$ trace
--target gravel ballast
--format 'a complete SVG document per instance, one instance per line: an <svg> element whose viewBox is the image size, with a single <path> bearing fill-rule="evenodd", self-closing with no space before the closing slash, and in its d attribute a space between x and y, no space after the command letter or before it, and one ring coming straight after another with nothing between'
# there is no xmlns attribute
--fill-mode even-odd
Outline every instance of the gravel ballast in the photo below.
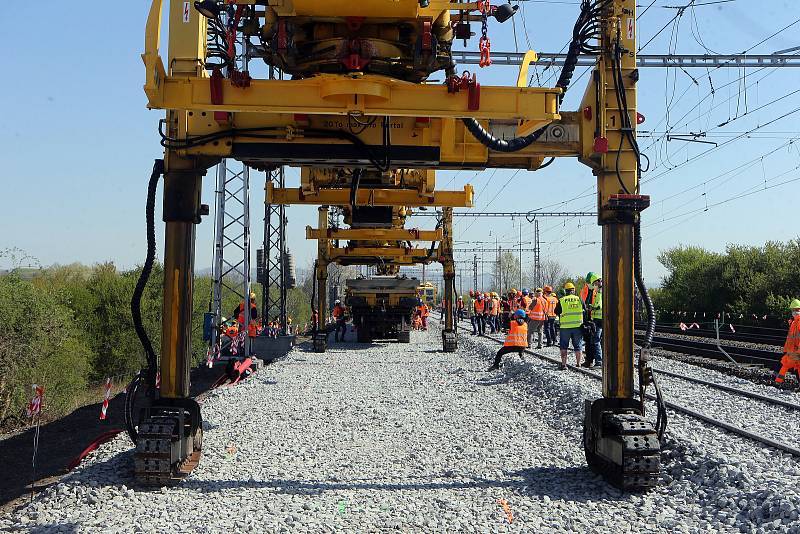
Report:
<svg viewBox="0 0 800 534"><path fill-rule="evenodd" d="M499 372L485 372L499 344L461 334L458 353L442 354L440 332L435 327L429 332L415 332L409 345L385 342L370 345L334 344L324 355L296 350L238 386L213 391L204 403L204 459L188 479L176 487L145 491L132 485L132 444L123 436L104 446L67 477L20 510L0 519L0 531L17 532L488 532L799 532L800 461L673 414L663 457L665 480L662 486L646 494L622 495L586 468L580 439L584 399L599 396L599 382L528 356L524 362L510 355ZM498 500L505 499L513 516L512 524Z"/></svg>

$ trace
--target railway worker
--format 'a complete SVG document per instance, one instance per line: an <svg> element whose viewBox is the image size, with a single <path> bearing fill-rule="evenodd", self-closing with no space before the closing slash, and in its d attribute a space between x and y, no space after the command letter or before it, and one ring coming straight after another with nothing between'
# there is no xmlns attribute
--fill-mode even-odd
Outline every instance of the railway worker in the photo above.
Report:
<svg viewBox="0 0 800 534"><path fill-rule="evenodd" d="M591 320L594 325L594 330L591 342L593 347L594 365L596 367L602 366L603 355L602 350L603 318L602 301L602 278L595 274L592 283L592 288L590 292L590 296L589 311L591 316Z"/></svg>
<svg viewBox="0 0 800 534"><path fill-rule="evenodd" d="M485 316L485 322L489 327L491 331L490 333L494 333L493 317L494 303L491 293L485 291L484 296L485 308L484 312Z"/></svg>
<svg viewBox="0 0 800 534"><path fill-rule="evenodd" d="M476 331L473 335L484 335L485 331L485 319L484 315L485 307L485 303L482 295L479 291L476 295L475 300L473 304L473 310L475 317L475 327Z"/></svg>
<svg viewBox="0 0 800 534"><path fill-rule="evenodd" d="M422 325L422 330L427 330L427 319L430 313L430 309L425 301L421 301L418 310L421 319Z"/></svg>
<svg viewBox="0 0 800 534"><path fill-rule="evenodd" d="M463 320L464 318L465 304L462 296L459 296L457 302L456 306L457 318L459 320Z"/></svg>
<svg viewBox="0 0 800 534"><path fill-rule="evenodd" d="M250 293L249 314L248 312L249 317L245 317L245 305L243 301L236 307L232 316L237 317L240 330L244 329L246 323L247 327L248 337L255 338L258 332L258 312L256 304L256 294L252 292Z"/></svg>
<svg viewBox="0 0 800 534"><path fill-rule="evenodd" d="M478 316L476 311L477 295L473 290L470 290L470 299L468 303L468 310L470 321L472 328L472 335L477 335L478 333L477 318Z"/></svg>
<svg viewBox="0 0 800 534"><path fill-rule="evenodd" d="M527 312L527 316L529 320L528 327L527 337L528 346L532 346L533 334L537 333L537 349L542 349L542 333L544 324L546 317L547 302L544 298L542 288L536 288L530 305Z"/></svg>
<svg viewBox="0 0 800 534"><path fill-rule="evenodd" d="M543 296L547 302L546 315L546 319L544 327L546 342L546 346L550 347L556 344L555 317L556 317L555 308L558 302L558 299L553 292L551 286L545 285L543 289Z"/></svg>
<svg viewBox="0 0 800 534"><path fill-rule="evenodd" d="M501 302L502 312L503 329L507 332L510 328L511 316L513 312L513 303L514 295L510 291L503 299Z"/></svg>
<svg viewBox="0 0 800 534"><path fill-rule="evenodd" d="M562 362L561 369L566 369L567 355L570 341L572 341L572 345L575 352L576 360L576 365L580 365L582 356L583 343L582 330L583 317L584 313L583 304L579 297L575 293L575 287L573 283L567 282L564 286L565 295L559 299L554 312L559 316L560 324L560 340L559 344Z"/></svg>
<svg viewBox="0 0 800 534"><path fill-rule="evenodd" d="M230 321L224 317L221 318L223 333L231 339L235 339L239 332L238 323L234 321Z"/></svg>
<svg viewBox="0 0 800 534"><path fill-rule="evenodd" d="M492 333L500 332L500 324L499 320L500 314L500 300L498 294L495 292L491 292L491 304L492 302L491 317L492 326L493 330Z"/></svg>
<svg viewBox="0 0 800 534"><path fill-rule="evenodd" d="M580 294L580 298L583 303L586 303L592 283L590 280L593 280L597 275L593 272L589 271L585 278L585 283L581 290Z"/></svg>
<svg viewBox="0 0 800 534"><path fill-rule="evenodd" d="M784 346L784 354L781 360L781 368L776 379L776 383L784 383L785 374L792 369L797 373L800 379L800 299L793 299L789 306L792 313L792 318L786 340Z"/></svg>
<svg viewBox="0 0 800 534"><path fill-rule="evenodd" d="M523 350L528 346L527 339L528 336L525 311L520 309L514 312L514 319L511 324L509 332L506 337L504 344L497 352L492 366L487 371L493 371L499 369L502 356L512 352L517 352L522 356Z"/></svg>
<svg viewBox="0 0 800 534"><path fill-rule="evenodd" d="M332 315L335 321L335 329L334 333L336 342L343 341L347 330L346 324L347 324L346 308L338 298L334 303L334 307L332 311Z"/></svg>

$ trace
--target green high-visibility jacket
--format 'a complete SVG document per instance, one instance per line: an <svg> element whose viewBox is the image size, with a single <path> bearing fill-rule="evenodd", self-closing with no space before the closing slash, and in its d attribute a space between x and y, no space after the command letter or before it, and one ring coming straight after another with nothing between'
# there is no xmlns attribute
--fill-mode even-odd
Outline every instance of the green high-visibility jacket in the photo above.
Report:
<svg viewBox="0 0 800 534"><path fill-rule="evenodd" d="M592 320L603 320L602 301L602 290L596 289L593 294L592 310L591 315Z"/></svg>

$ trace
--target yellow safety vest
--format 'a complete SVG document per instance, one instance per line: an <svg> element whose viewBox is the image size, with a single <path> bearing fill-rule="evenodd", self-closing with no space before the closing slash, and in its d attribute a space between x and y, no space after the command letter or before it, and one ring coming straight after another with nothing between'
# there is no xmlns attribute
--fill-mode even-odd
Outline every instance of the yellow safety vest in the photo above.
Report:
<svg viewBox="0 0 800 534"><path fill-rule="evenodd" d="M562 297L560 300L562 311L560 315L560 329L576 328L580 327L583 321L583 307L580 298L576 295L573 294Z"/></svg>

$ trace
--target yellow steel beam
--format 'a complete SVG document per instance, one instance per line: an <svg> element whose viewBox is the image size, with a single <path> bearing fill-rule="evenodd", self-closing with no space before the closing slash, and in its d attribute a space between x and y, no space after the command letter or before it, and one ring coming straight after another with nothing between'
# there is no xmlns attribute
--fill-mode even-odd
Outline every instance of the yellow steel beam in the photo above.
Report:
<svg viewBox="0 0 800 534"><path fill-rule="evenodd" d="M350 257L355 258L368 258L372 257L383 258L397 258L406 256L411 257L423 257L428 255L428 250L420 248L375 247L332 248L329 253L331 260Z"/></svg>
<svg viewBox="0 0 800 534"><path fill-rule="evenodd" d="M309 225L306 228L306 239L358 240L403 241L440 241L443 237L443 229L434 230L394 229L371 228L369 229L328 229L327 231L320 229L312 229Z"/></svg>
<svg viewBox="0 0 800 534"><path fill-rule="evenodd" d="M429 196L421 196L418 191L405 189L359 189L356 198L356 205L363 206L405 206L412 207L419 206L442 207L473 207L473 190L472 185L465 185L463 191L436 191ZM282 205L304 204L329 205L350 205L351 189L325 189L319 190L310 195L304 194L300 188L274 188L271 183L267 181L267 203Z"/></svg>
<svg viewBox="0 0 800 534"><path fill-rule="evenodd" d="M355 113L374 116L417 117L470 117L485 119L525 120L543 126L559 118L557 101L561 88L545 88L482 86L480 90L480 109L469 110L467 90L452 95L444 84L415 84L377 75L364 75L349 77L330 75L319 75L299 80L253 80L248 88L235 88L228 79L222 81L224 104L212 104L209 78L196 76L167 77L149 92L149 107L201 112L224 111L236 113L305 114L345 115Z"/></svg>

